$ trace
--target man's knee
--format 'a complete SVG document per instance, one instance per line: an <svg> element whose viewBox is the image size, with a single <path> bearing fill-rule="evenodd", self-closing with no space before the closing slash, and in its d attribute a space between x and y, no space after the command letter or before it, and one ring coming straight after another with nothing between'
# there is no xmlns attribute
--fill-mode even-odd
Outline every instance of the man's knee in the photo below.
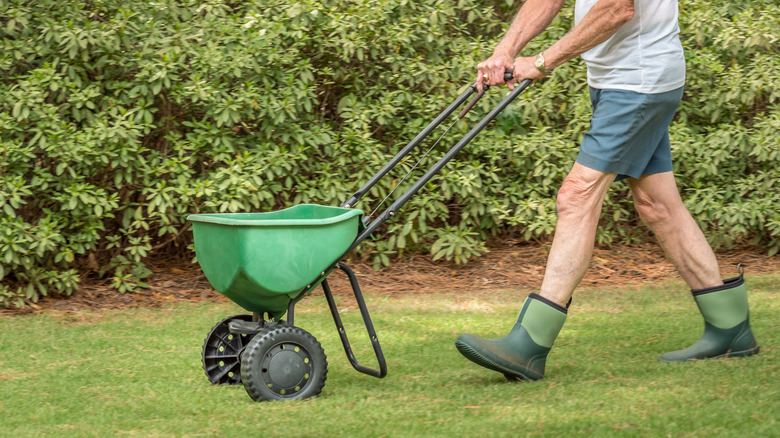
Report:
<svg viewBox="0 0 780 438"><path fill-rule="evenodd" d="M556 205L558 216L573 215L582 215L591 212L595 209L599 209L605 193L611 181L609 175L605 178L599 176L594 178L590 175L586 176L580 175L573 172L565 179L558 192L556 200Z"/></svg>
<svg viewBox="0 0 780 438"><path fill-rule="evenodd" d="M680 215L687 214L687 210L684 205L680 196L672 172L648 175L636 180L629 180L635 208L643 222L652 228L657 224L675 221L680 219Z"/></svg>
<svg viewBox="0 0 780 438"><path fill-rule="evenodd" d="M658 202L650 196L634 192L634 205L636 210L643 222L652 228L657 224L666 222L670 220L672 216L670 207L662 202Z"/></svg>
<svg viewBox="0 0 780 438"><path fill-rule="evenodd" d="M559 216L565 214L581 209L584 199L585 190L582 189L580 183L572 182L571 183L568 177L561 186L557 194L556 201L556 210Z"/></svg>

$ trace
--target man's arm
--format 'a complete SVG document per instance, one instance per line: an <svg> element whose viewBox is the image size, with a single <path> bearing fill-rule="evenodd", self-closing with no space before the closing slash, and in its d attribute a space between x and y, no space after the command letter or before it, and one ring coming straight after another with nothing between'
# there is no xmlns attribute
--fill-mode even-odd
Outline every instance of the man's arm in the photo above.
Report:
<svg viewBox="0 0 780 438"><path fill-rule="evenodd" d="M502 40L494 50L494 54L505 54L513 58L520 52L525 45L545 29L551 23L553 19L561 10L566 0L528 0L521 8L512 23Z"/></svg>
<svg viewBox="0 0 780 438"><path fill-rule="evenodd" d="M513 68L514 58L524 47L531 40L544 30L552 21L562 8L566 0L527 0L521 7L500 43L496 46L491 57L478 64L478 70L477 87L481 90L483 81L489 85L498 85L503 83L504 70ZM485 81L485 74L489 79Z"/></svg>
<svg viewBox="0 0 780 438"><path fill-rule="evenodd" d="M548 49L544 51L545 65L548 70L552 69L578 56L610 38L624 24L632 19L634 14L634 0L600 0L571 31Z"/></svg>
<svg viewBox="0 0 780 438"><path fill-rule="evenodd" d="M632 19L634 13L633 0L599 0L572 30L548 49L544 51L545 67L548 71L583 53L608 39L624 24ZM557 8L550 17L551 8L546 11L539 6L534 9L530 9L529 13L537 12L536 19L526 18L519 20L520 14L532 1L545 3L545 0L528 0L516 17L506 35L496 48L492 57L478 65L478 87L481 87L481 80L486 73L489 79L485 81L488 85L498 85L503 83L503 71L507 68L514 68L515 79L541 79L545 75L534 66L535 57L522 57L516 59L508 66L506 61L517 54L527 42L543 30L562 7L563 0L554 0ZM513 89L514 84L510 82L508 88ZM543 27L537 28L543 23ZM527 26L526 30L521 29Z"/></svg>

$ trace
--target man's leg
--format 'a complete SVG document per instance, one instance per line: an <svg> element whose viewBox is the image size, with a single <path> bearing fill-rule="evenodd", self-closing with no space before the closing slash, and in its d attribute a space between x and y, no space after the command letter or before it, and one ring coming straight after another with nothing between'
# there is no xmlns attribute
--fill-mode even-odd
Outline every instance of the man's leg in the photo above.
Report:
<svg viewBox="0 0 780 438"><path fill-rule="evenodd" d="M563 306L567 304L574 290L585 274L591 260L599 218L606 193L617 174L596 171L576 162L559 191L557 199L557 224L540 293L541 296Z"/></svg>
<svg viewBox="0 0 780 438"><path fill-rule="evenodd" d="M486 339L470 334L461 335L456 342L456 347L468 359L486 368L500 372L510 379L537 380L543 378L547 356L566 319L568 301L585 272L589 264L601 207L607 190L616 175L597 171L576 163L559 190L557 199L558 221L541 294L532 294L525 300L516 323L508 335L497 339Z"/></svg>
<svg viewBox="0 0 780 438"><path fill-rule="evenodd" d="M659 360L666 362L676 362L712 358L748 356L759 353L759 347L750 328L746 286L742 275L722 281L716 257L701 231L682 202L672 172L645 175L637 180L630 180L635 205L641 217L654 232L666 254L691 288L693 296L705 322L704 332L698 341L688 348L663 354Z"/></svg>
<svg viewBox="0 0 780 438"><path fill-rule="evenodd" d="M629 179L635 206L640 216L656 236L668 259L672 262L691 289L701 289L723 285L716 257L704 235L684 205L681 198L672 171L657 174L645 175L638 179Z"/></svg>

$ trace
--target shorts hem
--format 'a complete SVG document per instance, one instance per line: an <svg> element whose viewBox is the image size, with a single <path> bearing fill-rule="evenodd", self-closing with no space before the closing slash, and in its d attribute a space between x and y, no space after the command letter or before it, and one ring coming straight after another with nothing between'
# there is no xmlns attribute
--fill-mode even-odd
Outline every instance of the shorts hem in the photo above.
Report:
<svg viewBox="0 0 780 438"><path fill-rule="evenodd" d="M613 173L625 177L638 178L641 176L644 169L634 166L626 165L619 163L612 163L606 162L594 156L587 153L586 151L580 150L576 160L579 164L598 171L606 173Z"/></svg>

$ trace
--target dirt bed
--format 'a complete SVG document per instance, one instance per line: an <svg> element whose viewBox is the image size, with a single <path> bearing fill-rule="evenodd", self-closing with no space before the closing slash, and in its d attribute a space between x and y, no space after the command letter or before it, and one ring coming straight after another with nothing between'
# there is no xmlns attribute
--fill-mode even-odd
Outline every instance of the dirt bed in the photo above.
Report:
<svg viewBox="0 0 780 438"><path fill-rule="evenodd" d="M362 289L369 294L391 295L467 291L471 293L505 289L533 290L541 285L549 245L508 245L493 249L479 259L464 265L443 261L432 261L429 255L419 255L396 261L388 267L376 272L370 265L359 261L348 263L358 276ZM135 307L154 307L175 301L227 301L222 295L214 291L197 265L181 261L177 262L158 260L150 263L154 273L149 279L149 288L130 293L121 294L110 288L110 280L84 279L81 289L70 297L44 299L20 309L0 309L0 314L27 314L47 311L68 312L83 310L119 309ZM614 246L610 248L596 248L589 270L581 284L580 288L613 285L635 285L679 278L678 274L656 245ZM723 277L736 276L738 264L743 263L747 274L780 272L780 257L769 257L760 250L745 248L717 253ZM335 274L328 279L335 293L339 294L350 291L345 275Z"/></svg>

